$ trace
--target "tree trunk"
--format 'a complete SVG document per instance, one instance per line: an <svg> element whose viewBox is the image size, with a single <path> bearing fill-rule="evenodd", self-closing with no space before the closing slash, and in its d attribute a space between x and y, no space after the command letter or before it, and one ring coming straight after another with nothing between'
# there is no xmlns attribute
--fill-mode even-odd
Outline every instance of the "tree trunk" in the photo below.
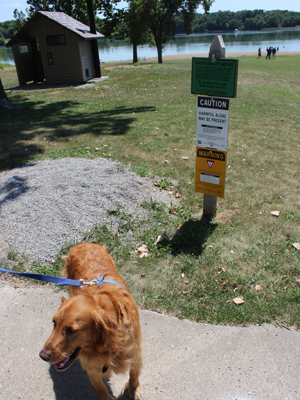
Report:
<svg viewBox="0 0 300 400"><path fill-rule="evenodd" d="M7 97L3 87L1 79L0 80L0 108L13 109L13 108Z"/></svg>
<svg viewBox="0 0 300 400"><path fill-rule="evenodd" d="M0 99L7 99L7 97L2 84L1 77L0 79Z"/></svg>
<svg viewBox="0 0 300 400"><path fill-rule="evenodd" d="M160 41L156 41L157 52L158 56L158 63L163 63L162 54L162 45Z"/></svg>
<svg viewBox="0 0 300 400"><path fill-rule="evenodd" d="M137 44L133 43L133 63L137 63L138 61L137 46Z"/></svg>

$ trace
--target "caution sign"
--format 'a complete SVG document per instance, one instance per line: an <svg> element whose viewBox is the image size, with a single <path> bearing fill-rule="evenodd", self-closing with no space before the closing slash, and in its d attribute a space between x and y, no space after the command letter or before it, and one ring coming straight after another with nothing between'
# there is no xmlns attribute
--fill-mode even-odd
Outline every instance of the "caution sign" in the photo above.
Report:
<svg viewBox="0 0 300 400"><path fill-rule="evenodd" d="M198 96L197 99L197 132L196 145L198 146L212 148L227 151L228 135L229 111L229 99L217 98Z"/></svg>
<svg viewBox="0 0 300 400"><path fill-rule="evenodd" d="M225 181L226 167L227 155L227 151L214 150L201 147L196 147L196 162L195 185L195 191L197 192L206 194L218 197L224 197Z"/></svg>

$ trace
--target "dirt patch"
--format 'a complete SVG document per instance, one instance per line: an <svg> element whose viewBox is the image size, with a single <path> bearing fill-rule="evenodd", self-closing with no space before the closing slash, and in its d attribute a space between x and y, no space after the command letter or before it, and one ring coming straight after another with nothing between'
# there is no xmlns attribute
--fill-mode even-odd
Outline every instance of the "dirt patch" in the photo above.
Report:
<svg viewBox="0 0 300 400"><path fill-rule="evenodd" d="M15 66L4 66L4 70L14 70L15 68Z"/></svg>

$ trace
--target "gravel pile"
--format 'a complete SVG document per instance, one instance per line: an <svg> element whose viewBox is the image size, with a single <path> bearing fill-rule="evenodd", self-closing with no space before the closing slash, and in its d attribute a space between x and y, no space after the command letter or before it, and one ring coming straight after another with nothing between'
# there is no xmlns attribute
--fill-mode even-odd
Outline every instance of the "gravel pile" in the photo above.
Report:
<svg viewBox="0 0 300 400"><path fill-rule="evenodd" d="M0 174L0 257L6 257L8 249L13 249L28 256L30 262L35 260L44 263L49 263L55 256L61 247L76 240L81 240L84 233L88 231L95 225L107 224L111 229L117 229L119 219L114 215L108 215L107 210L114 210L119 208L138 218L145 216L146 211L141 206L144 200L152 199L167 204L175 201L174 197L154 186L152 179L140 177L115 163L105 159L97 158L92 160L76 158L66 158L54 160L47 159L39 162L29 164Z"/></svg>

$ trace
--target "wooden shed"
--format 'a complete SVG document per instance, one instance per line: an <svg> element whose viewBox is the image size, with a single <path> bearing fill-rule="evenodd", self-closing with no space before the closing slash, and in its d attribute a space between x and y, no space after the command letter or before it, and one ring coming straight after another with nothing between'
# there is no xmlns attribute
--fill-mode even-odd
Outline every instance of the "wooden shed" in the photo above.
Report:
<svg viewBox="0 0 300 400"><path fill-rule="evenodd" d="M96 77L95 66L92 49L92 41L105 37L98 32L94 33L90 33L90 27L61 12L38 11L16 34L5 46L12 48L19 82L20 86L32 81L37 82L45 82L50 85L82 83ZM27 46L27 52L20 51L20 46Z"/></svg>

